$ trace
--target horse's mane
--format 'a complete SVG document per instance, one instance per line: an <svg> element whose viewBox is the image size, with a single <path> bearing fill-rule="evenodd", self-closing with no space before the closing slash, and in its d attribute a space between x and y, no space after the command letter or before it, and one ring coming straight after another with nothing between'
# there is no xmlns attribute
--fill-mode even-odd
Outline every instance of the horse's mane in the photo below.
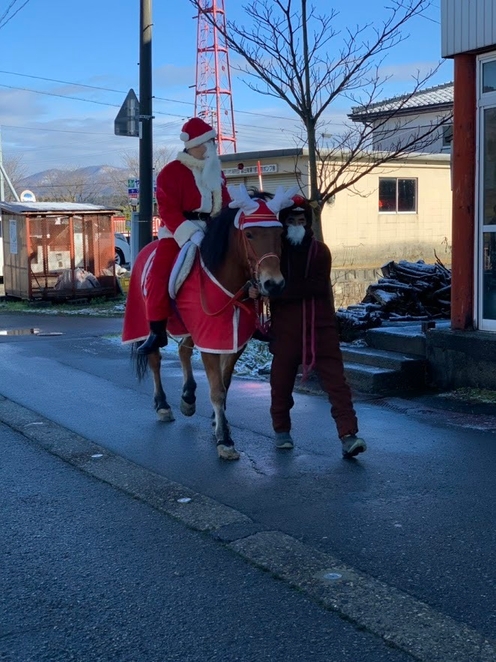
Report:
<svg viewBox="0 0 496 662"><path fill-rule="evenodd" d="M229 241L229 236L230 230L233 225L234 219L238 210L236 209L224 208L218 215L214 217L208 222L206 231L200 247L200 252L204 263L208 270L214 274L222 263L226 255Z"/></svg>
<svg viewBox="0 0 496 662"><path fill-rule="evenodd" d="M221 210L219 214L211 219L207 224L207 228L200 247L200 251L204 264L211 273L215 274L225 259L228 247L230 230L233 225L235 217L239 209L236 208L232 209L227 207ZM268 200L273 197L272 194L254 189L250 189L249 193L251 197L264 200Z"/></svg>

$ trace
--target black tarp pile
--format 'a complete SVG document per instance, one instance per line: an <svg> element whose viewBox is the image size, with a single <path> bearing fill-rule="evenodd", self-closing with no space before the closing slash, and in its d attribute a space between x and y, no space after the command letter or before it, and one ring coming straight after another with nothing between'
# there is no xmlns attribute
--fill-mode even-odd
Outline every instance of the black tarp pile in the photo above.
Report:
<svg viewBox="0 0 496 662"><path fill-rule="evenodd" d="M341 340L348 341L358 338L365 330L382 325L383 321L421 321L450 318L451 273L436 256L436 264L427 264L422 261L415 262L401 261L397 262L391 261L381 267L382 277L375 283L370 285L362 302L337 311Z"/></svg>

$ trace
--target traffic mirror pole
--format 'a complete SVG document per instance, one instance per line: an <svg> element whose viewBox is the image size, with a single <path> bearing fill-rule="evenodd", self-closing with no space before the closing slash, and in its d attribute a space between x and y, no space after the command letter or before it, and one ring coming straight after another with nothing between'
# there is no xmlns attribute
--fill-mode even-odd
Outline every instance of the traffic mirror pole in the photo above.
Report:
<svg viewBox="0 0 496 662"><path fill-rule="evenodd" d="M151 0L140 0L140 47L139 80L140 85L139 102L140 113L139 118L139 217L139 236L138 245L140 250L152 240L153 204L153 162L152 103L152 17Z"/></svg>

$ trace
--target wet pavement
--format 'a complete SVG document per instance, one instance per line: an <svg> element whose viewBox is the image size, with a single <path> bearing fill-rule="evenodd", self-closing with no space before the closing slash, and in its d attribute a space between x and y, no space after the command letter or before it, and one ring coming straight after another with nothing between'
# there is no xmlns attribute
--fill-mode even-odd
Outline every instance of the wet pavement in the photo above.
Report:
<svg viewBox="0 0 496 662"><path fill-rule="evenodd" d="M156 422L151 402L152 388L150 379L140 385L134 377L128 351L111 337L120 331L121 320L10 315L0 313L0 329L40 328L43 333L62 333L61 337L38 334L0 335L0 394L127 459L246 515L262 531L279 531L323 554L330 554L358 572L425 603L437 612L492 638L496 632L495 549L495 523L496 418L491 415L441 409L431 401L356 397L361 431L370 448L358 461L345 462L340 458L340 445L323 396L299 393L293 410L295 450L287 453L274 450L270 429L268 383L247 379L235 379L230 392L227 412L241 460L231 464L217 460L211 429L207 384L202 372L198 372L198 412L192 419L183 418L178 409L182 373L178 361L167 352L163 370L165 386L177 420L170 425Z"/></svg>

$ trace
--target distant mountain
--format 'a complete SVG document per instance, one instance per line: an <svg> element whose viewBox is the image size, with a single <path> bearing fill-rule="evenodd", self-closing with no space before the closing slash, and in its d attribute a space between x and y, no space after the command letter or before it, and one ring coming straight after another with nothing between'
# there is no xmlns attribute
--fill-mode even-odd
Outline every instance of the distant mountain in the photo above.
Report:
<svg viewBox="0 0 496 662"><path fill-rule="evenodd" d="M53 169L48 169L21 179L17 184L18 192L27 189L33 192L38 200L54 201L58 200L101 204L105 201L127 200L127 179L133 175L127 169L105 165L96 165L73 170Z"/></svg>

